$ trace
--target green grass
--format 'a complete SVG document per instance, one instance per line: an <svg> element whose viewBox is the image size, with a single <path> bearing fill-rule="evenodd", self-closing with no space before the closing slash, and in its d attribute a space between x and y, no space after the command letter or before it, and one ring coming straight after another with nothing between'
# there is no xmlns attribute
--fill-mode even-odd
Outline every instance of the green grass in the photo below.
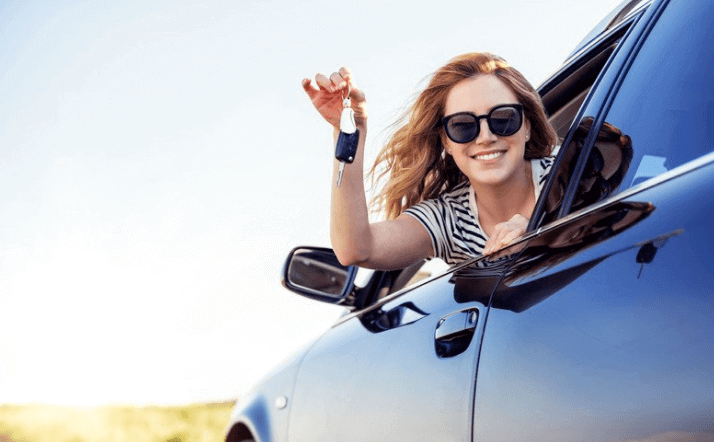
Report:
<svg viewBox="0 0 714 442"><path fill-rule="evenodd" d="M143 407L118 406L82 407L72 407L48 405L8 405L0 406L0 442L184 442L204 442L223 441L233 405L232 402L170 407L151 406Z"/></svg>

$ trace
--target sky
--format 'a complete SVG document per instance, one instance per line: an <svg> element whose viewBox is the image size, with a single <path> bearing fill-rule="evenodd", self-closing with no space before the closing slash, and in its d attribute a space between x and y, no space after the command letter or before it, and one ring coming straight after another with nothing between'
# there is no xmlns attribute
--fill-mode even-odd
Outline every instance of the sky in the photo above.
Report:
<svg viewBox="0 0 714 442"><path fill-rule="evenodd" d="M369 0L238 1L16 1L0 0L0 404L39 402L72 405L123 404L179 404L238 398L275 366L325 332L344 310L290 293L279 284L282 266L291 248L301 245L329 246L329 197L333 151L331 128L316 114L301 87L301 79L348 66L367 97L370 120L365 163L371 165L391 126L431 73L457 54L483 50L501 55L537 86L555 71L576 45L620 0L459 1L426 2Z"/></svg>

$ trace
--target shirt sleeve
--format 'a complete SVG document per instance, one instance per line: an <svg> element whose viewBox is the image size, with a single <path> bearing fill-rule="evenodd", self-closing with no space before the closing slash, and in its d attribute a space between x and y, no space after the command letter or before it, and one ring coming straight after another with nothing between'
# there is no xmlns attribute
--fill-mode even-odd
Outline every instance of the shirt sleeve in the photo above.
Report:
<svg viewBox="0 0 714 442"><path fill-rule="evenodd" d="M417 219L426 229L430 237L435 257L445 259L447 231L446 233L446 227L450 213L446 208L443 201L439 199L435 199L421 202L409 208L403 212Z"/></svg>

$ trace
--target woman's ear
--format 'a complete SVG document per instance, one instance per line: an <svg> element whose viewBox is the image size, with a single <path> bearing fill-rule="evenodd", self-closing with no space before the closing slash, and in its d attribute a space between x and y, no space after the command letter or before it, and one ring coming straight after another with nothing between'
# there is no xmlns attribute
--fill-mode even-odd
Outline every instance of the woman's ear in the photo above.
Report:
<svg viewBox="0 0 714 442"><path fill-rule="evenodd" d="M451 155L451 150L449 147L449 143L445 133L442 132L440 135L440 143L443 150L442 154L447 155L445 154Z"/></svg>

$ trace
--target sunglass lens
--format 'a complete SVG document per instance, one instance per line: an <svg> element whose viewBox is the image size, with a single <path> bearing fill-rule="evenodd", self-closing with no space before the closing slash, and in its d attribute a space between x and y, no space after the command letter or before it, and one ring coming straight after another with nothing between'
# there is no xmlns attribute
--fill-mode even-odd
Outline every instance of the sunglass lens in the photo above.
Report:
<svg viewBox="0 0 714 442"><path fill-rule="evenodd" d="M522 118L521 113L517 108L506 106L494 109L490 115L489 122L490 128L493 133L497 135L504 136L512 135L518 131L522 124Z"/></svg>
<svg viewBox="0 0 714 442"><path fill-rule="evenodd" d="M475 117L469 114L462 114L460 115L456 115L449 119L446 129L449 137L454 141L458 143L464 143L473 140L478 134L479 126Z"/></svg>

